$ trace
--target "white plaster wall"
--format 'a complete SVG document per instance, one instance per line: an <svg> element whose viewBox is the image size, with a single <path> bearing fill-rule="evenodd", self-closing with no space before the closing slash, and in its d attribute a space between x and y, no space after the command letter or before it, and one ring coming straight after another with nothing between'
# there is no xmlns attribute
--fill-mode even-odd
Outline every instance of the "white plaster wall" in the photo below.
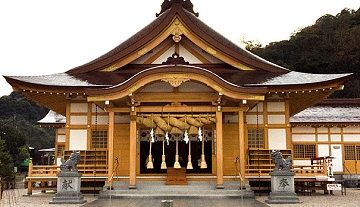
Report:
<svg viewBox="0 0 360 207"><path fill-rule="evenodd" d="M202 64L202 63L198 58L193 55L187 50L182 46L180 44L179 49L179 54L182 58L183 57L185 58L183 59L191 64Z"/></svg>
<svg viewBox="0 0 360 207"><path fill-rule="evenodd" d="M285 115L268 115L268 124L285 124Z"/></svg>
<svg viewBox="0 0 360 207"><path fill-rule="evenodd" d="M318 149L318 153L317 155L318 157L322 157L329 156L330 155L329 146L330 148L329 144L319 144L317 145Z"/></svg>
<svg viewBox="0 0 360 207"><path fill-rule="evenodd" d="M97 121L97 124L103 125L107 125L109 121L109 119L107 115L100 115L96 116L92 116L92 124L95 125Z"/></svg>
<svg viewBox="0 0 360 207"><path fill-rule="evenodd" d="M269 149L276 149L280 150L282 149L286 149L286 129L268 129L268 142Z"/></svg>
<svg viewBox="0 0 360 207"><path fill-rule="evenodd" d="M251 110L250 108L249 112L258 112L256 111L261 112L263 112L263 102L260 102L259 104L258 102L258 106L255 105Z"/></svg>
<svg viewBox="0 0 360 207"><path fill-rule="evenodd" d="M73 125L87 125L87 116L71 116L70 119L70 124Z"/></svg>
<svg viewBox="0 0 360 207"><path fill-rule="evenodd" d="M57 138L57 142L65 142L66 140L66 136L64 135L58 135Z"/></svg>
<svg viewBox="0 0 360 207"><path fill-rule="evenodd" d="M292 133L315 133L315 128L311 127L303 126L297 126L292 128Z"/></svg>
<svg viewBox="0 0 360 207"><path fill-rule="evenodd" d="M246 115L246 120L247 124L257 124L257 115ZM263 115L259 115L258 118L258 124L263 124Z"/></svg>
<svg viewBox="0 0 360 207"><path fill-rule="evenodd" d="M232 114L225 114L224 118L224 122L227 123L238 123L238 115Z"/></svg>
<svg viewBox="0 0 360 207"><path fill-rule="evenodd" d="M317 132L320 133L328 133L328 128L324 127L319 127L318 129L317 127Z"/></svg>
<svg viewBox="0 0 360 207"><path fill-rule="evenodd" d="M60 128L58 129L57 130L58 134L65 134L65 128Z"/></svg>
<svg viewBox="0 0 360 207"><path fill-rule="evenodd" d="M167 58L172 56L175 51L175 45L174 45L165 52L158 58L152 63L155 64L162 64L163 61L164 63L167 59Z"/></svg>
<svg viewBox="0 0 360 207"><path fill-rule="evenodd" d="M92 112L94 112L95 114L96 110L96 104L92 104ZM98 106L97 108L97 112L105 112L102 108Z"/></svg>
<svg viewBox="0 0 360 207"><path fill-rule="evenodd" d="M327 134L318 134L318 141L321 142L325 142L329 141L329 135Z"/></svg>
<svg viewBox="0 0 360 207"><path fill-rule="evenodd" d="M343 130L344 133L360 133L360 127L358 126L347 126L349 127L344 127Z"/></svg>
<svg viewBox="0 0 360 207"><path fill-rule="evenodd" d="M79 130L71 129L70 131L70 135L69 150L87 150L87 130Z"/></svg>
<svg viewBox="0 0 360 207"><path fill-rule="evenodd" d="M339 134L330 134L330 138L331 142L340 142L341 140L341 135Z"/></svg>
<svg viewBox="0 0 360 207"><path fill-rule="evenodd" d="M295 142L315 142L316 140L316 138L314 134L293 134L292 137L292 141Z"/></svg>
<svg viewBox="0 0 360 207"><path fill-rule="evenodd" d="M331 133L341 133L341 128L337 127L331 127L330 130Z"/></svg>
<svg viewBox="0 0 360 207"><path fill-rule="evenodd" d="M118 124L123 124L130 123L130 115L115 115L115 123Z"/></svg>
<svg viewBox="0 0 360 207"><path fill-rule="evenodd" d="M342 145L340 144L335 144L331 145L331 156L333 156L334 157L333 162L333 171L336 172L341 172L343 171L343 167L342 152Z"/></svg>
<svg viewBox="0 0 360 207"><path fill-rule="evenodd" d="M344 142L360 142L360 134L344 134L343 137Z"/></svg>
<svg viewBox="0 0 360 207"><path fill-rule="evenodd" d="M270 112L285 112L285 102L267 102L267 111Z"/></svg>
<svg viewBox="0 0 360 207"><path fill-rule="evenodd" d="M70 106L70 112L77 113L84 113L88 112L88 104L86 103L71 103Z"/></svg>

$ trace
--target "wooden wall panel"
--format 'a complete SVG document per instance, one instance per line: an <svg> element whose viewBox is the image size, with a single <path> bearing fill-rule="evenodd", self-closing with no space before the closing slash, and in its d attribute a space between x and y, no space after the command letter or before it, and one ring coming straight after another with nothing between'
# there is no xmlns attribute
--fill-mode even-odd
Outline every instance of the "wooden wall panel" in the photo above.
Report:
<svg viewBox="0 0 360 207"><path fill-rule="evenodd" d="M227 176L233 176L238 174L236 174L236 170L235 163L236 157L239 157L239 137L238 124L236 123L224 123L223 126L223 143L224 171L224 175Z"/></svg>
<svg viewBox="0 0 360 207"><path fill-rule="evenodd" d="M119 165L115 174L115 176L129 176L129 156L130 152L129 149L130 141L129 137L130 133L130 125L128 124L115 124L114 131L114 161L117 157L119 161ZM114 164L114 169L116 166L116 164Z"/></svg>

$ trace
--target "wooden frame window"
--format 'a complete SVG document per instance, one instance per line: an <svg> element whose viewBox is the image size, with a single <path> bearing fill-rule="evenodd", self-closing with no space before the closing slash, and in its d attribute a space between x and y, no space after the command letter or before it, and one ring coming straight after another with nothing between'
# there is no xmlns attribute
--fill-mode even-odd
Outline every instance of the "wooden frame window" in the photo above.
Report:
<svg viewBox="0 0 360 207"><path fill-rule="evenodd" d="M310 159L316 157L316 149L315 144L297 144L293 145L293 155L295 159Z"/></svg>
<svg viewBox="0 0 360 207"><path fill-rule="evenodd" d="M106 149L108 145L108 131L104 130L98 130L96 131L92 131L92 138L91 142L92 144L92 148L102 148Z"/></svg>
<svg viewBox="0 0 360 207"><path fill-rule="evenodd" d="M345 160L360 160L360 144L359 146L353 145L344 145Z"/></svg>
<svg viewBox="0 0 360 207"><path fill-rule="evenodd" d="M56 154L58 158L61 157L65 156L64 155L65 147L65 145L57 145L57 149Z"/></svg>
<svg viewBox="0 0 360 207"><path fill-rule="evenodd" d="M259 129L251 128L253 129L248 129L248 148L264 148L264 129Z"/></svg>

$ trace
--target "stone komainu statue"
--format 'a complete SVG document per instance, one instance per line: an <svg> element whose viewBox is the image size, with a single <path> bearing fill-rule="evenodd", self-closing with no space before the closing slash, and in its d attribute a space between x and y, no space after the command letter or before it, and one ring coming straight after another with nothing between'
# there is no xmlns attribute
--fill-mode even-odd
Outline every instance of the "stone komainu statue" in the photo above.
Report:
<svg viewBox="0 0 360 207"><path fill-rule="evenodd" d="M77 164L79 163L80 159L80 152L72 152L68 160L64 161L65 160L60 161L63 163L60 166L61 172L69 172L69 171L73 172L77 172Z"/></svg>
<svg viewBox="0 0 360 207"><path fill-rule="evenodd" d="M292 160L291 156L287 156L289 157L286 159L283 158L282 153L278 150L276 150L271 153L273 161L274 161L275 165L275 171L286 171L290 172L291 168L292 168Z"/></svg>

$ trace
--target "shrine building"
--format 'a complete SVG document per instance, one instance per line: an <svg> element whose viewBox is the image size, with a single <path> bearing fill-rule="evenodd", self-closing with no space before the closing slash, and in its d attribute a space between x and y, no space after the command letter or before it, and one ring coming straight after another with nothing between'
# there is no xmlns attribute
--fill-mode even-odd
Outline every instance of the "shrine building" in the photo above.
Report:
<svg viewBox="0 0 360 207"><path fill-rule="evenodd" d="M249 180L267 175L272 169L271 150L281 150L284 156L291 155L294 159L293 171L296 173L295 177L308 177L313 178L318 175L329 175L326 163L310 162L311 158L320 156L341 155L341 164L345 156L341 150L349 148L343 142L352 143L350 149L359 150L355 142L360 143L360 126L350 122L334 128L329 122L310 127L314 122L302 122L294 115L322 101L335 91L343 89L345 82L353 75L349 74L316 74L295 72L265 60L239 47L201 21L190 0L165 0L154 20L147 26L109 52L87 63L62 73L39 76L5 76L6 80L13 88L32 100L60 115L54 115L52 111L48 117L38 123L43 125L56 127L56 157L59 165L60 157L67 158L73 150L82 152L79 170L83 175L83 181L94 181L109 185L116 180L126 181L129 188L136 188L138 181L166 181L169 169L184 169L187 181L214 181L218 188L223 188L226 181L233 180ZM55 180L58 167L55 163L52 167L31 165L28 177L30 191L34 182L40 180ZM344 172L338 162L334 161L337 171Z"/></svg>

